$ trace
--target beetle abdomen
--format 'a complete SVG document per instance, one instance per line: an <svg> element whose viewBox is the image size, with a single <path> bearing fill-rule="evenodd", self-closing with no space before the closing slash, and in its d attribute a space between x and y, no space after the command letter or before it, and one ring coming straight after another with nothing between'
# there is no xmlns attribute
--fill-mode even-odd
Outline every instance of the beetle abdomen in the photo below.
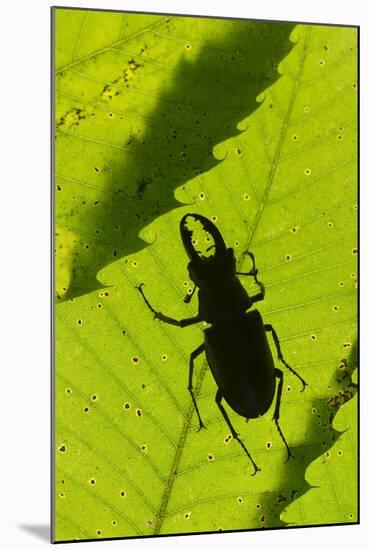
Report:
<svg viewBox="0 0 369 550"><path fill-rule="evenodd" d="M265 413L269 408L273 400L275 385L274 363L266 335L262 319L257 309L243 314L242 317L229 320L223 324L217 324L205 330L205 347L207 359L213 375L225 399L234 411L247 418L255 418Z"/></svg>

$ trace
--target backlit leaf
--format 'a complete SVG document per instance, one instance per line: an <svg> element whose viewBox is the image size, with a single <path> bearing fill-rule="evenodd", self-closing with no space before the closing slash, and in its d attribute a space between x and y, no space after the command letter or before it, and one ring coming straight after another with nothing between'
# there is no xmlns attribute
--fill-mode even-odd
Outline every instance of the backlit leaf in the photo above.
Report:
<svg viewBox="0 0 369 550"><path fill-rule="evenodd" d="M55 13L56 154L55 159L56 231L56 422L55 539L60 540L102 538L353 522L357 521L356 383L357 189L356 174L357 28L83 11L58 8ZM272 418L274 405L264 417L247 422L227 408L230 418L261 471L253 478L251 462L232 438L215 402L216 386L203 355L194 362L198 406L207 429L198 432L198 422L187 386L189 355L203 342L202 325L179 329L154 319L136 288L142 282L152 306L178 319L196 314L197 296L187 305L182 298L193 289L186 267L188 261L179 236L179 220L187 212L198 212L213 220L239 260L239 271L251 269L242 253L252 250L267 295L257 308L278 333L285 360L309 383L303 393L299 379L285 369L280 424L295 457L286 463L286 451ZM247 277L241 280L251 294L258 291Z"/></svg>

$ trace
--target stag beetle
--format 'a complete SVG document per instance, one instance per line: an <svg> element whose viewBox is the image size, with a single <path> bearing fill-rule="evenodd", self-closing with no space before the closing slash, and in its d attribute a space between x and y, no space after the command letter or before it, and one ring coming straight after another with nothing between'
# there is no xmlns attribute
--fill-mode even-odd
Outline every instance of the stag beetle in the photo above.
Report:
<svg viewBox="0 0 369 550"><path fill-rule="evenodd" d="M232 248L227 248L218 228L207 218L199 214L189 213L182 218L180 224L180 232L184 247L190 260L188 267L189 276L195 285L193 293L183 299L188 303L198 287L198 311L197 316L179 320L169 317L153 308L143 292L143 282L137 287L149 309L154 313L154 317L164 322L181 328L204 321L212 325L204 330L204 342L190 354L188 389L191 395L199 423L199 430L205 427L201 418L193 391L193 380L194 360L205 351L208 364L218 387L215 400L233 436L238 442L249 458L254 468L253 476L260 470L234 428L222 403L223 398L234 411L248 420L264 415L269 409L274 399L277 378L278 382L275 408L273 417L278 431L287 450L287 461L292 455L279 423L280 408L283 383L283 371L275 367L266 332L270 332L273 338L279 360L295 375L301 380L303 392L307 384L303 379L284 359L276 331L271 324L264 324L261 315L257 309L249 311L254 303L264 299L265 293L264 285L258 280L254 255L248 251L244 253L252 259L252 269L248 272L237 272L235 255ZM213 240L213 244L205 250L215 249L214 255L202 256L195 248L192 237L193 231L188 226L188 218L198 221ZM239 275L252 276L260 291L255 296L249 296L239 279Z"/></svg>

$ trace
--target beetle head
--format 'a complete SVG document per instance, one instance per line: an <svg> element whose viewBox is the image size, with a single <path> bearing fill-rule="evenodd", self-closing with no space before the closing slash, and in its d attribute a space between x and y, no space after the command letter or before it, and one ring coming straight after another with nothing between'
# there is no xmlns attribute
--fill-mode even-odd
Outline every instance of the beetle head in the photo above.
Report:
<svg viewBox="0 0 369 550"><path fill-rule="evenodd" d="M190 213L185 215L180 222L180 231L184 247L190 260L188 267L190 277L200 288L205 282L209 284L217 278L218 274L224 278L227 273L233 274L235 269L235 259L232 249L227 249L224 241L217 227L207 218L199 214ZM213 244L206 249L207 252L215 248L215 252L211 255L202 255L199 251L195 249L193 238L193 230L188 225L188 218L192 218L195 222L199 220L204 231L212 238Z"/></svg>

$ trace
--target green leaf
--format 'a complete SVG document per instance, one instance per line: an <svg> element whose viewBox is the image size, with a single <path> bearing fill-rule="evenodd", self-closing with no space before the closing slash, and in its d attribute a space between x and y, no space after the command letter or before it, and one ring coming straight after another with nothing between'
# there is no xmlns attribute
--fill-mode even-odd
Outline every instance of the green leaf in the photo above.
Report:
<svg viewBox="0 0 369 550"><path fill-rule="evenodd" d="M56 293L56 481L56 541L349 522L357 522L356 382L357 186L356 180L357 28L352 28L81 11L57 8L54 12L56 35ZM194 288L186 270L187 260L179 234L179 220L187 212L199 212L216 222L228 246L233 246L242 272L250 268L242 253L252 250L267 297L257 305L265 321L276 328L286 361L309 383L302 394L300 380L285 369L280 424L295 457L286 463L286 450L273 421L273 405L265 416L247 423L226 406L229 417L261 471L251 478L252 465L236 441L229 437L229 430L215 402L216 386L203 355L195 361L195 394L207 430L198 431L198 422L187 386L190 353L203 342L202 325L180 329L155 320L135 287L144 282L146 295L155 308L178 319L196 314L197 298L185 305L182 298ZM241 280L251 294L258 290L246 277Z"/></svg>

